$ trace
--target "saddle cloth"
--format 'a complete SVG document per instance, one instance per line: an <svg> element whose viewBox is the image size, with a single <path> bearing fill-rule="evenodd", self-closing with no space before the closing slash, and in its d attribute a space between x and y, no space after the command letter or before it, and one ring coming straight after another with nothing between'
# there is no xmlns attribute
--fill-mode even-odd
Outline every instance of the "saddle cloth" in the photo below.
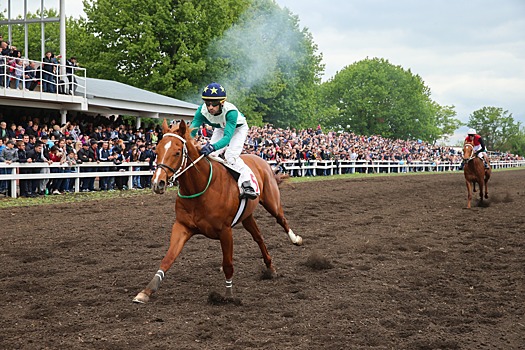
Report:
<svg viewBox="0 0 525 350"><path fill-rule="evenodd" d="M223 165L228 171L233 178L237 181L239 189L240 189L243 182L250 180L252 187L259 196L260 194L260 188L256 177L250 167L246 163L242 174L232 167L232 165L225 161L223 158L211 155L208 157Z"/></svg>
<svg viewBox="0 0 525 350"><path fill-rule="evenodd" d="M260 189L255 176L253 172L249 166L245 164L245 174L241 174L222 158L210 155L208 157L214 160L223 165L237 182L240 191L241 184L248 178L251 181L253 189L257 192L258 196L260 193ZM246 209L247 200L248 199L244 198L240 200L239 207L235 216L230 227L234 227Z"/></svg>

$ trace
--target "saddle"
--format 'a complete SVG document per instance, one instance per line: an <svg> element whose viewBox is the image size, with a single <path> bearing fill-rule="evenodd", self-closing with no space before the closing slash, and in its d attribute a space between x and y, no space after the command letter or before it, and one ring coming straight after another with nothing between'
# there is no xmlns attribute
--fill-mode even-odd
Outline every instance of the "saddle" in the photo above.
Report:
<svg viewBox="0 0 525 350"><path fill-rule="evenodd" d="M253 199L257 198L257 195L254 191L255 197L249 197L247 193L243 192L245 191L244 186L244 182L239 186L240 196L241 200L240 200L238 209L230 227L234 227L238 223L240 218L244 212L246 208L247 202L249 199ZM241 175L236 169L233 169L231 165L222 158L215 156L209 155L208 157L223 165L227 170L230 175L234 178L237 183L239 183L239 179ZM248 184L251 188L251 184Z"/></svg>
<svg viewBox="0 0 525 350"><path fill-rule="evenodd" d="M244 177L244 181L240 182L241 173L232 167L227 161L220 157L209 155L208 157L223 165L231 176L233 177L238 184L240 193L240 198L254 199L258 197L259 193L253 188L252 181L255 185L255 188L259 189L256 178L251 170L248 165L245 165L246 169L245 171L250 173L249 180L246 180L246 176Z"/></svg>
<svg viewBox="0 0 525 350"><path fill-rule="evenodd" d="M209 155L207 157L223 165L231 176L235 179L236 182L238 182L241 174L235 169L227 162L222 158L217 156Z"/></svg>

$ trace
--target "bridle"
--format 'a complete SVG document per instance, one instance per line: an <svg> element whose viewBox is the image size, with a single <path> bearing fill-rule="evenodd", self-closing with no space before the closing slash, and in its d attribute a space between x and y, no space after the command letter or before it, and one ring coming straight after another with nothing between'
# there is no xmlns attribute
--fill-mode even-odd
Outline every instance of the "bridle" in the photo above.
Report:
<svg viewBox="0 0 525 350"><path fill-rule="evenodd" d="M183 145L182 156L182 160L181 164L177 170L176 170L168 165L162 163L158 163L157 167L161 169L165 172L168 179L168 184L173 184L178 177L188 170L203 158L203 155L202 155L194 161L192 161L187 167L186 165L189 158L186 143L187 141L179 135L174 133L167 133L163 135L163 138L168 137L175 137L181 141ZM168 173L168 170L173 173L170 177Z"/></svg>
<svg viewBox="0 0 525 350"><path fill-rule="evenodd" d="M469 158L467 159L468 158L463 158L466 163L470 162L472 159L476 158L476 156L475 154L473 145L469 143L465 143L464 146L464 147L468 147L472 148L472 152Z"/></svg>
<svg viewBox="0 0 525 350"><path fill-rule="evenodd" d="M182 154L182 159L181 164L178 169L175 169L166 164L161 163L157 163L157 168L163 170L166 174L168 185L174 185L175 180L201 160L205 156L203 155L199 156L194 162L188 155L188 151L185 139L179 135L174 133L167 133L163 135L163 138L168 137L175 137L181 141L183 145ZM201 195L207 190L212 178L212 170L210 170L210 174L206 188L202 192L192 195L182 195L179 187L178 195L182 198L192 198L197 197ZM188 160L189 158L191 162L187 166ZM170 177L168 171L169 171L173 174Z"/></svg>

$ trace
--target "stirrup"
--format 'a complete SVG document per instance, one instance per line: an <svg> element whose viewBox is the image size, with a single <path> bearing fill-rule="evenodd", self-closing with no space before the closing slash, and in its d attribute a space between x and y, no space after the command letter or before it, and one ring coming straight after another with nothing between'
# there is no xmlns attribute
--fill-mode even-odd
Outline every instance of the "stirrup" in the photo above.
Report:
<svg viewBox="0 0 525 350"><path fill-rule="evenodd" d="M240 198L246 198L252 200L256 199L258 196L250 184L249 181L245 181L242 185L241 183L240 194Z"/></svg>

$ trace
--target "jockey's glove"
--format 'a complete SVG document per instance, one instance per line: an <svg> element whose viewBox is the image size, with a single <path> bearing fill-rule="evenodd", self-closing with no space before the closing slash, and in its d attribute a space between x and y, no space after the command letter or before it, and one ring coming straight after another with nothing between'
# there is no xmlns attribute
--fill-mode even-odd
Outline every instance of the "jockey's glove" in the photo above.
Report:
<svg viewBox="0 0 525 350"><path fill-rule="evenodd" d="M214 146L210 143L208 142L207 144L203 146L200 150L200 154L207 156L211 153L215 151L215 150Z"/></svg>

